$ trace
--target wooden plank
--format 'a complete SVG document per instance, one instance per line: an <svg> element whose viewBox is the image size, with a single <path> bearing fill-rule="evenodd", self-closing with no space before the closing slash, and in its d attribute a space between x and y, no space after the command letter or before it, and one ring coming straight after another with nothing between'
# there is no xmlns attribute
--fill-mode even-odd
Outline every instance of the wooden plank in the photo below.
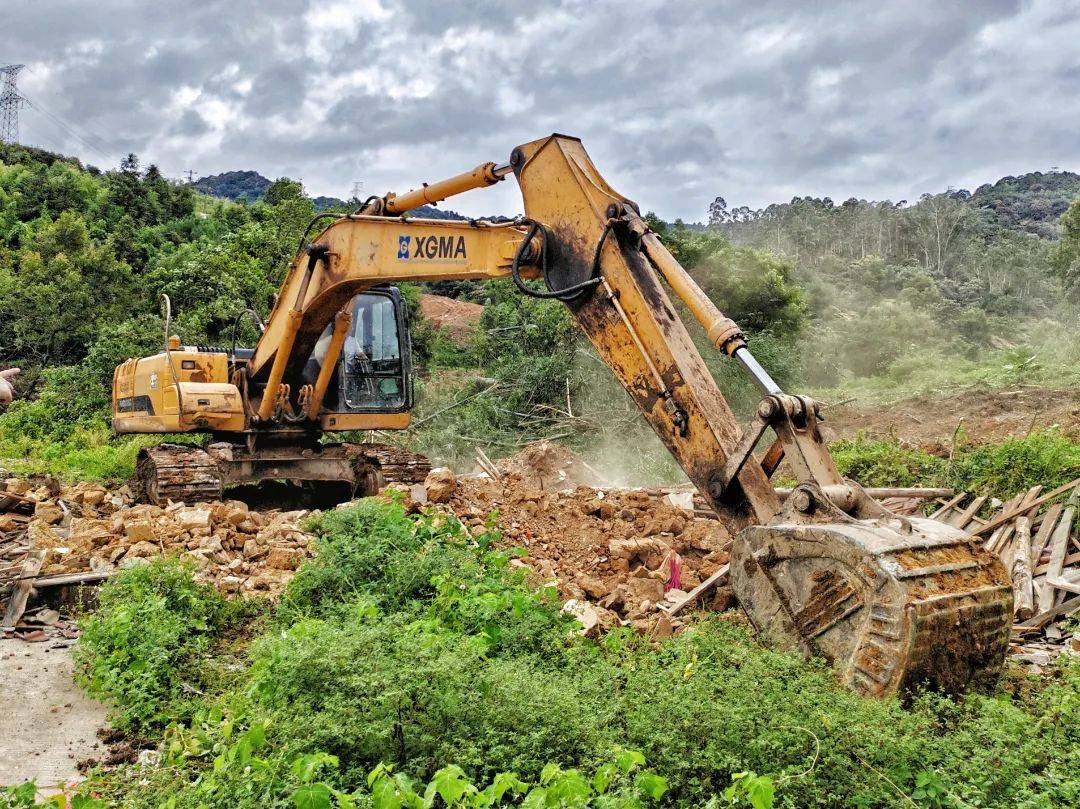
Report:
<svg viewBox="0 0 1080 809"><path fill-rule="evenodd" d="M991 535L984 545L987 550L993 551L1006 530L1006 526L999 526ZM1022 495L1016 495L1004 504L998 515L1012 511L1018 506L1022 498ZM978 536L987 526L983 526L979 531L973 532L973 536Z"/></svg>
<svg viewBox="0 0 1080 809"><path fill-rule="evenodd" d="M946 522L954 527L963 530L971 520L972 517L980 510L987 500L987 496L983 495L975 498L967 507L950 516Z"/></svg>
<svg viewBox="0 0 1080 809"><path fill-rule="evenodd" d="M1030 548L1031 565L1033 569L1038 566L1039 559L1051 536L1063 508L1062 504L1052 504L1044 515L1038 531L1033 537Z"/></svg>
<svg viewBox="0 0 1080 809"><path fill-rule="evenodd" d="M104 581L119 571L102 571L52 575L39 577L34 580L34 586L39 589L52 586L62 586L78 584L89 584Z"/></svg>
<svg viewBox="0 0 1080 809"><path fill-rule="evenodd" d="M730 565L725 564L687 594L685 598L666 609L661 607L670 616L674 616L684 609L688 605L693 603L709 590L716 586L721 580L727 577Z"/></svg>
<svg viewBox="0 0 1080 809"><path fill-rule="evenodd" d="M1016 523L1016 535L1013 545L1014 549L1011 569L1014 597L1014 615L1021 620L1029 618L1034 612L1034 604L1031 562L1029 550L1031 541L1030 536L1030 521L1025 517L1019 517Z"/></svg>
<svg viewBox="0 0 1080 809"><path fill-rule="evenodd" d="M949 511L967 496L967 492L962 492L947 501L930 515L930 519L941 519L943 515Z"/></svg>
<svg viewBox="0 0 1080 809"><path fill-rule="evenodd" d="M864 489L868 496L878 500L893 497L909 499L929 499L939 497L953 497L955 490L950 488L891 487L870 487ZM793 488L780 487L773 489L781 500L791 494Z"/></svg>
<svg viewBox="0 0 1080 809"><path fill-rule="evenodd" d="M1063 590L1073 593L1080 594L1080 582L1075 582L1061 577L1055 578L1047 577L1046 583L1059 590Z"/></svg>
<svg viewBox="0 0 1080 809"><path fill-rule="evenodd" d="M1061 576L1064 566L1064 562L1069 541L1069 536L1076 510L1078 495L1080 495L1080 489L1074 489L1066 507L1063 511L1059 522L1053 533L1051 541L1051 556L1046 570L1047 580L1040 589L1038 596L1039 613L1047 612L1053 607L1055 598L1055 587L1049 582Z"/></svg>
<svg viewBox="0 0 1080 809"><path fill-rule="evenodd" d="M1074 489L1080 485L1080 477L1040 497L1035 501L1027 506L1011 513L1006 512L993 519L973 533L977 535L988 533L1000 525L1008 522L1031 508L1052 500L1064 493Z"/></svg>
<svg viewBox="0 0 1080 809"><path fill-rule="evenodd" d="M34 581L45 559L47 551L43 549L38 549L30 551L24 563L22 572L19 580L13 588L2 624L5 628L14 627L23 614Z"/></svg>
<svg viewBox="0 0 1080 809"><path fill-rule="evenodd" d="M1052 620L1060 615L1065 615L1075 611L1080 610L1080 596L1076 596L1065 601L1061 604L1022 622L1013 625L1018 628L1038 628L1044 626Z"/></svg>
<svg viewBox="0 0 1080 809"><path fill-rule="evenodd" d="M1006 553L1010 548L1016 528L1015 521L1012 525L1007 525L999 536L996 544L989 549L997 554L1011 566L1011 561L1005 559ZM1017 508L1022 509L1026 506L1030 506L1037 498L1043 487L1040 484L1032 487L1026 492Z"/></svg>

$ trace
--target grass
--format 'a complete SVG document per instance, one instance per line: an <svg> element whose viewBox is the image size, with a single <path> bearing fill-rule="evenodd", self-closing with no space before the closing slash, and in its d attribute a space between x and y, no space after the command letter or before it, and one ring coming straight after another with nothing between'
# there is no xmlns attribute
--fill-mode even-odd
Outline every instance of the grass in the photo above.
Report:
<svg viewBox="0 0 1080 809"><path fill-rule="evenodd" d="M908 701L863 699L841 688L825 665L759 646L738 615L713 616L673 639L653 645L626 631L615 631L598 643L578 638L551 591L532 589L504 554L490 551L491 534L471 535L455 521L435 514L408 515L396 504L369 500L323 516L313 527L319 536L319 553L305 564L280 603L227 678L200 677L204 693L162 734L158 718L175 709L173 685L221 666L220 623L210 616L202 619L212 638L183 639L181 656L160 657L174 627L196 615L215 616L222 606L167 565L126 572L105 587L98 631L86 633L81 654L88 677L115 669L132 614L143 616L142 635L163 642L132 642L120 669L152 670L167 687L143 690L152 720L135 724L163 740L163 766L95 774L85 787L113 806L529 806L1030 806L1074 805L1080 798L1080 662L1067 658L1040 677L1011 670L996 692L953 698L934 693L914 694ZM122 675L97 680L123 711L129 689Z"/></svg>

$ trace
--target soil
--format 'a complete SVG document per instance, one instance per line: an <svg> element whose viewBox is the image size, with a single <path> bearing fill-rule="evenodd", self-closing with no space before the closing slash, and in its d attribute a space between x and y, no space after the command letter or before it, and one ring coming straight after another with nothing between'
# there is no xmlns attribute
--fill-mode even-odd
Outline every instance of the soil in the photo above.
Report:
<svg viewBox="0 0 1080 809"><path fill-rule="evenodd" d="M692 493L650 489L614 489L595 486L597 474L568 449L542 440L497 463L499 479L476 475L447 480L447 470L432 471L426 490L475 533L485 531L491 518L502 535L501 548L521 548L523 555L513 563L529 567L534 583L555 585L564 600L590 612L602 630L621 623L652 633L661 603L672 603L728 562L732 534L722 522L695 514ZM726 608L731 592L721 587L715 607ZM678 631L678 621L667 628Z"/></svg>
<svg viewBox="0 0 1080 809"><path fill-rule="evenodd" d="M893 436L906 443L932 450L949 446L959 424L968 440L978 443L999 441L1056 425L1070 435L1080 435L1080 388L1058 390L1026 387L993 390L974 388L946 397L919 396L887 405L863 405L856 402L825 406L825 425L831 433L828 438L853 438L860 432L873 436Z"/></svg>
<svg viewBox="0 0 1080 809"><path fill-rule="evenodd" d="M476 323L478 323L483 312L483 305L437 295L423 294L420 301L421 310L425 318L456 342L465 342L471 334Z"/></svg>

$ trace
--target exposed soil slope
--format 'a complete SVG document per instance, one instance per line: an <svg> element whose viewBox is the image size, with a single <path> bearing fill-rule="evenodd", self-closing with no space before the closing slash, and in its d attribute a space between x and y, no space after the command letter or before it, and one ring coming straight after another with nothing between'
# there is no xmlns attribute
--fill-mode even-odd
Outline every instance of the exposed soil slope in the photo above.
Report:
<svg viewBox="0 0 1080 809"><path fill-rule="evenodd" d="M921 446L947 445L960 424L968 439L979 443L997 441L1056 425L1071 435L1080 435L1080 388L1056 390L1033 387L994 390L972 389L946 397L921 396L887 405L865 406L856 402L827 407L825 413L827 425L835 438L850 438L862 431L875 436L894 435L902 441Z"/></svg>

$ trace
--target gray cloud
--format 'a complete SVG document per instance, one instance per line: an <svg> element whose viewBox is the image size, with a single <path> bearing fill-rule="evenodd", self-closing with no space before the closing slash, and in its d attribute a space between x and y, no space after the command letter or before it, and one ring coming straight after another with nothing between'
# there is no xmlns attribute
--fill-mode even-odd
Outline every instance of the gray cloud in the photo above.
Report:
<svg viewBox="0 0 1080 809"><path fill-rule="evenodd" d="M33 101L70 122L107 155L95 152L31 108L23 113L22 140L109 166L129 150L173 175L253 168L268 176L298 175L311 193L345 196L358 179L369 193L408 187L508 155L514 145L556 131L579 135L614 186L663 216L699 219L717 193L733 204L761 205L802 194L900 199L949 186L970 187L1006 174L1057 166L1080 169L1080 54L1080 1L1012 2L819 2L644 2L487 0L457 4L434 0L190 0L186 4L123 0L7 0L0 49L3 58L30 65L20 85ZM506 183L451 203L469 214L519 209L515 188Z"/></svg>

